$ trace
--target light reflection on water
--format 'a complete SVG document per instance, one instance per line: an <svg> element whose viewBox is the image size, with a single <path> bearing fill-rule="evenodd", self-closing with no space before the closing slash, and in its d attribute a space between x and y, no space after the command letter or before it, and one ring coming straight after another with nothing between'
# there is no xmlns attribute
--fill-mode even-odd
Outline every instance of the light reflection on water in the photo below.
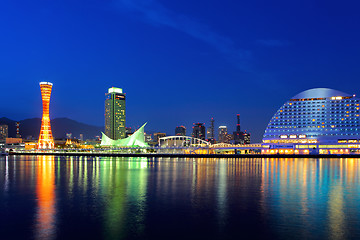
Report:
<svg viewBox="0 0 360 240"><path fill-rule="evenodd" d="M158 159L136 158L28 156L12 156L0 159L0 227L0 238L35 239L73 239L77 238L118 239L165 239L177 237L219 239L236 239L246 236L253 238L338 239L360 238L360 204L359 169L360 159L261 159L187 159L165 158Z"/></svg>
<svg viewBox="0 0 360 240"><path fill-rule="evenodd" d="M55 199L55 185L54 156L39 156L36 163L36 170L37 174L36 185L36 199L38 207L37 206L36 223L36 228L35 239L54 239L55 225L56 208Z"/></svg>

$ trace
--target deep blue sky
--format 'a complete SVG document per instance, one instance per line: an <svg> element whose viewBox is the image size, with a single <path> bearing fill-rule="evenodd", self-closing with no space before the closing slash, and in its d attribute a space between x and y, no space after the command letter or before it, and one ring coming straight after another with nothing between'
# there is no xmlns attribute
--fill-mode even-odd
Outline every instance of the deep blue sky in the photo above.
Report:
<svg viewBox="0 0 360 240"><path fill-rule="evenodd" d="M114 86L123 88L127 95L127 125L134 127L148 121L147 130L164 131L173 135L176 125L185 125L190 132L193 122L205 122L209 127L209 118L214 117L216 126L227 125L231 131L235 130L236 113L241 113L242 128L252 132L254 140L260 140L267 123L276 110L287 100L301 91L316 87L327 87L358 95L360 83L360 4L355 1L317 1L313 0L295 1L235 1L201 0L195 1L173 0L96 0L29 1L1 0L0 5L0 47L1 115L16 120L41 116L41 99L38 82L49 81L54 83L51 107L51 118L66 117L89 124L100 126L104 124L104 95L108 87Z"/></svg>

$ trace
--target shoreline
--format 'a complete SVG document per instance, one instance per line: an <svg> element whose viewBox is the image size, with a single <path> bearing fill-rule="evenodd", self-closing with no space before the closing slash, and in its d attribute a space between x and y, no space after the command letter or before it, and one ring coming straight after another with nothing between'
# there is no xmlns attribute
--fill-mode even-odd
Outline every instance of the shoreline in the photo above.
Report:
<svg viewBox="0 0 360 240"><path fill-rule="evenodd" d="M66 156L90 156L94 157L98 156L105 157L146 157L150 158L159 157L165 157L188 158L360 158L360 154L335 154L337 155L329 154L302 154L304 155L298 154L287 154L289 155L281 154L221 154L180 154L144 153L85 153L81 152L77 153L76 152L58 153L49 152L23 153L18 153L14 152L9 154L9 156L16 155L43 155Z"/></svg>

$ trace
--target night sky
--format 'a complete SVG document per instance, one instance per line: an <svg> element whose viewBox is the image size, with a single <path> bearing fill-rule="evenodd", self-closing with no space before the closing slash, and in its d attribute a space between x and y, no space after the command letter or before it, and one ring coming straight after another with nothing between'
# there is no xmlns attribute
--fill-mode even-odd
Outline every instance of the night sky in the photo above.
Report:
<svg viewBox="0 0 360 240"><path fill-rule="evenodd" d="M215 118L215 126L227 125L231 132L235 130L236 114L241 114L241 127L251 132L255 143L260 140L268 122L277 109L286 101L301 91L317 87L327 87L353 94L359 94L360 79L360 3L356 1L317 1L313 0L295 1L269 1L199 0L195 1L173 0L97 0L28 1L0 0L0 63L1 99L0 115L15 120L42 116L39 81L51 81L54 85L50 108L51 118L66 117L89 124L102 126L104 122L104 102L107 89L113 86L122 88L127 95L127 126L136 127L148 122L145 130L160 131L173 135L175 126L186 125L189 136L193 122L204 122L208 128L211 116Z"/></svg>

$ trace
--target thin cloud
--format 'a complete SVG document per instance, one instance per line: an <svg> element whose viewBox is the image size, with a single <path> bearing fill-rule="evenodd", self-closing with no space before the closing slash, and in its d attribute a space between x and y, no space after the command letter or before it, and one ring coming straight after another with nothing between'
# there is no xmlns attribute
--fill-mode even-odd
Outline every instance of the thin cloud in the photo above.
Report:
<svg viewBox="0 0 360 240"><path fill-rule="evenodd" d="M289 46L290 44L290 42L285 40L268 39L267 40L263 39L262 39L261 40L257 40L256 42L261 45L267 46L274 47Z"/></svg>
<svg viewBox="0 0 360 240"><path fill-rule="evenodd" d="M234 46L234 42L229 38L221 35L212 30L210 27L186 16L182 14L178 14L168 9L155 0L118 0L117 3L119 7L124 8L135 13L139 13L151 24L166 26L180 31L206 43L213 47L236 63L242 70L248 69L248 66L245 67L245 60L249 58L250 52L246 50L239 49Z"/></svg>

